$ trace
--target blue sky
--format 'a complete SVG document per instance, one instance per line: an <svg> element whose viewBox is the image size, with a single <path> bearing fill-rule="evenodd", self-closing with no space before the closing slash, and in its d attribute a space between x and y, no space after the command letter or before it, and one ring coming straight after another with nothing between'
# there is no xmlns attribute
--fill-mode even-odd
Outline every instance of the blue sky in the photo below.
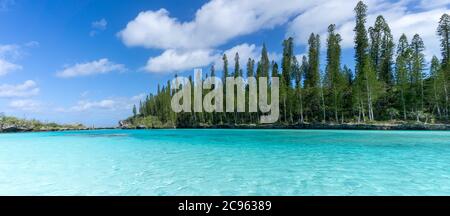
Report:
<svg viewBox="0 0 450 216"><path fill-rule="evenodd" d="M127 1L117 0L0 0L0 111L8 115L64 123L80 122L87 125L104 126L116 125L117 121L130 115L132 104L137 103L144 95L156 90L157 83L164 83L176 73L188 75L197 67L206 68L214 62L220 69L220 56L223 52L233 55L238 50L243 62L249 57L258 58L262 43L267 44L272 60L279 61L282 39L292 35L296 42L295 52L299 56L306 52L307 37L312 31L322 35L322 47L325 47L326 29L329 24L335 23L343 37L343 63L352 66L353 10L357 0L337 0L333 1L317 0L258 0L248 1L226 0L154 1L132 0ZM435 32L440 15L450 12L450 0L368 0L369 10L368 26L372 24L377 14L384 15L391 26L396 39L404 32L411 38L415 33L421 34L425 41L427 58L439 53L439 46Z"/></svg>

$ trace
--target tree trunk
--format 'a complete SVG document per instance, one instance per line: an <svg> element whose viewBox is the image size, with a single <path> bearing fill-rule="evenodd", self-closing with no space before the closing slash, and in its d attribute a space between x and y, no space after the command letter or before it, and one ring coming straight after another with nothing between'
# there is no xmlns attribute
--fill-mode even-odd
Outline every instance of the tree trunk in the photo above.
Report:
<svg viewBox="0 0 450 216"><path fill-rule="evenodd" d="M404 92L402 88L401 93L401 94L403 109L404 121L408 120L407 119L406 112L406 106L404 96Z"/></svg>

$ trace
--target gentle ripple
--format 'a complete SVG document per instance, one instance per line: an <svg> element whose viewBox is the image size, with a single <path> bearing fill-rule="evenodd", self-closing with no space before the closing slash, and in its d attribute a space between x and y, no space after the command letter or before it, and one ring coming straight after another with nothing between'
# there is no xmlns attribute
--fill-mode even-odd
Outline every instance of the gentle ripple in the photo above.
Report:
<svg viewBox="0 0 450 216"><path fill-rule="evenodd" d="M144 130L140 131L114 130L97 131L32 133L18 134L0 134L0 195L450 195L450 132L424 131L347 131L325 130Z"/></svg>

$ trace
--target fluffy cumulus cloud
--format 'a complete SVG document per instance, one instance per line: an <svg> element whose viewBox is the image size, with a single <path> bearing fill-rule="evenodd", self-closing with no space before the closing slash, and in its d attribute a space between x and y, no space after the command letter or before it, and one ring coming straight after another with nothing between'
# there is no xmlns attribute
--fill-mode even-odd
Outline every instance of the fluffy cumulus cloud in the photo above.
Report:
<svg viewBox="0 0 450 216"><path fill-rule="evenodd" d="M239 61L242 68L245 68L249 58L255 59L259 59L262 47L251 44L243 43L224 51L214 50L194 50L182 52L172 49L166 50L162 55L155 57L151 57L148 61L145 70L150 72L159 73L187 70L211 64L214 64L216 68L223 68L223 59L222 61L223 54L226 54L230 62L234 62L235 55L239 52ZM280 55L276 53L269 53L269 58L276 61L281 59ZM230 69L234 68L234 64L229 64Z"/></svg>
<svg viewBox="0 0 450 216"><path fill-rule="evenodd" d="M223 0L212 0L201 7L196 13L194 19L190 21L182 22L171 16L166 9L142 12L123 29L118 35L127 46L139 46L164 50L160 56L150 58L145 69L150 72L170 72L188 69L207 65L217 60L219 50L214 49L218 46L223 44L236 37L253 33L262 29L269 29L285 23L292 17L308 7L312 1L302 3L302 0L285 0L281 2L269 0L239 1L235 0L227 1Z"/></svg>
<svg viewBox="0 0 450 216"><path fill-rule="evenodd" d="M34 96L39 94L40 90L37 85L35 81L31 80L28 80L21 84L15 85L6 84L0 85L0 98L10 98L25 97L29 97Z"/></svg>
<svg viewBox="0 0 450 216"><path fill-rule="evenodd" d="M161 9L156 11L147 11L139 13L137 17L128 24L119 34L125 44L129 46L143 46L149 48L169 49L180 48L188 49L199 48L211 48L222 44L235 37L252 33L262 29L267 29L285 23L292 16L307 8L314 1L292 0L284 0L280 1L266 0L254 0L250 1L230 0L212 0L205 4L197 11L193 20L185 22L181 22L175 18L170 16L169 12L165 9Z"/></svg>
<svg viewBox="0 0 450 216"><path fill-rule="evenodd" d="M174 17L165 9L146 11L139 13L135 19L130 21L127 25L118 35L127 46L137 46L163 50L161 55L150 58L145 69L151 72L169 72L207 65L214 62L218 52L216 48L237 37L250 34L265 29L270 29L276 26L288 24L286 36L294 36L297 44L305 45L311 32L321 34L324 42L328 25L332 23L336 24L343 38L342 44L344 48L352 48L353 42L354 14L353 10L358 0L283 0L279 1L267 0L242 1L238 0L213 0L208 2L196 11L194 18L188 21L181 21ZM411 36L417 32L421 34L428 49L427 53L436 53L438 49L438 42L435 35L437 23L441 15L449 11L450 2L446 0L404 0L400 1L382 0L365 0L369 7L368 26L373 24L377 15L382 14L390 24L396 40L403 32Z"/></svg>
<svg viewBox="0 0 450 216"><path fill-rule="evenodd" d="M70 78L74 77L87 76L99 74L104 74L116 71L122 72L126 70L125 66L121 64L117 64L108 60L109 59L105 58L102 59L90 62L83 63L79 63L74 65L65 67L65 69L56 73L57 76L63 78Z"/></svg>
<svg viewBox="0 0 450 216"><path fill-rule="evenodd" d="M171 72L185 70L203 66L207 65L217 58L216 57L211 50L201 50L181 51L174 49L168 49L158 56L149 58L148 62L144 69L147 71L157 73Z"/></svg>

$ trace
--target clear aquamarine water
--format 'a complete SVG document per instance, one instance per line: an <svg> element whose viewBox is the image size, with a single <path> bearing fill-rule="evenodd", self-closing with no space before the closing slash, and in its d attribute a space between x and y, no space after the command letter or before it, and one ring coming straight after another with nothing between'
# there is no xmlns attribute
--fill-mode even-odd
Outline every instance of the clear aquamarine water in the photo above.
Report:
<svg viewBox="0 0 450 216"><path fill-rule="evenodd" d="M0 195L450 195L450 132L410 131L350 131L320 130L146 130L138 131L116 130L11 134L0 134Z"/></svg>

